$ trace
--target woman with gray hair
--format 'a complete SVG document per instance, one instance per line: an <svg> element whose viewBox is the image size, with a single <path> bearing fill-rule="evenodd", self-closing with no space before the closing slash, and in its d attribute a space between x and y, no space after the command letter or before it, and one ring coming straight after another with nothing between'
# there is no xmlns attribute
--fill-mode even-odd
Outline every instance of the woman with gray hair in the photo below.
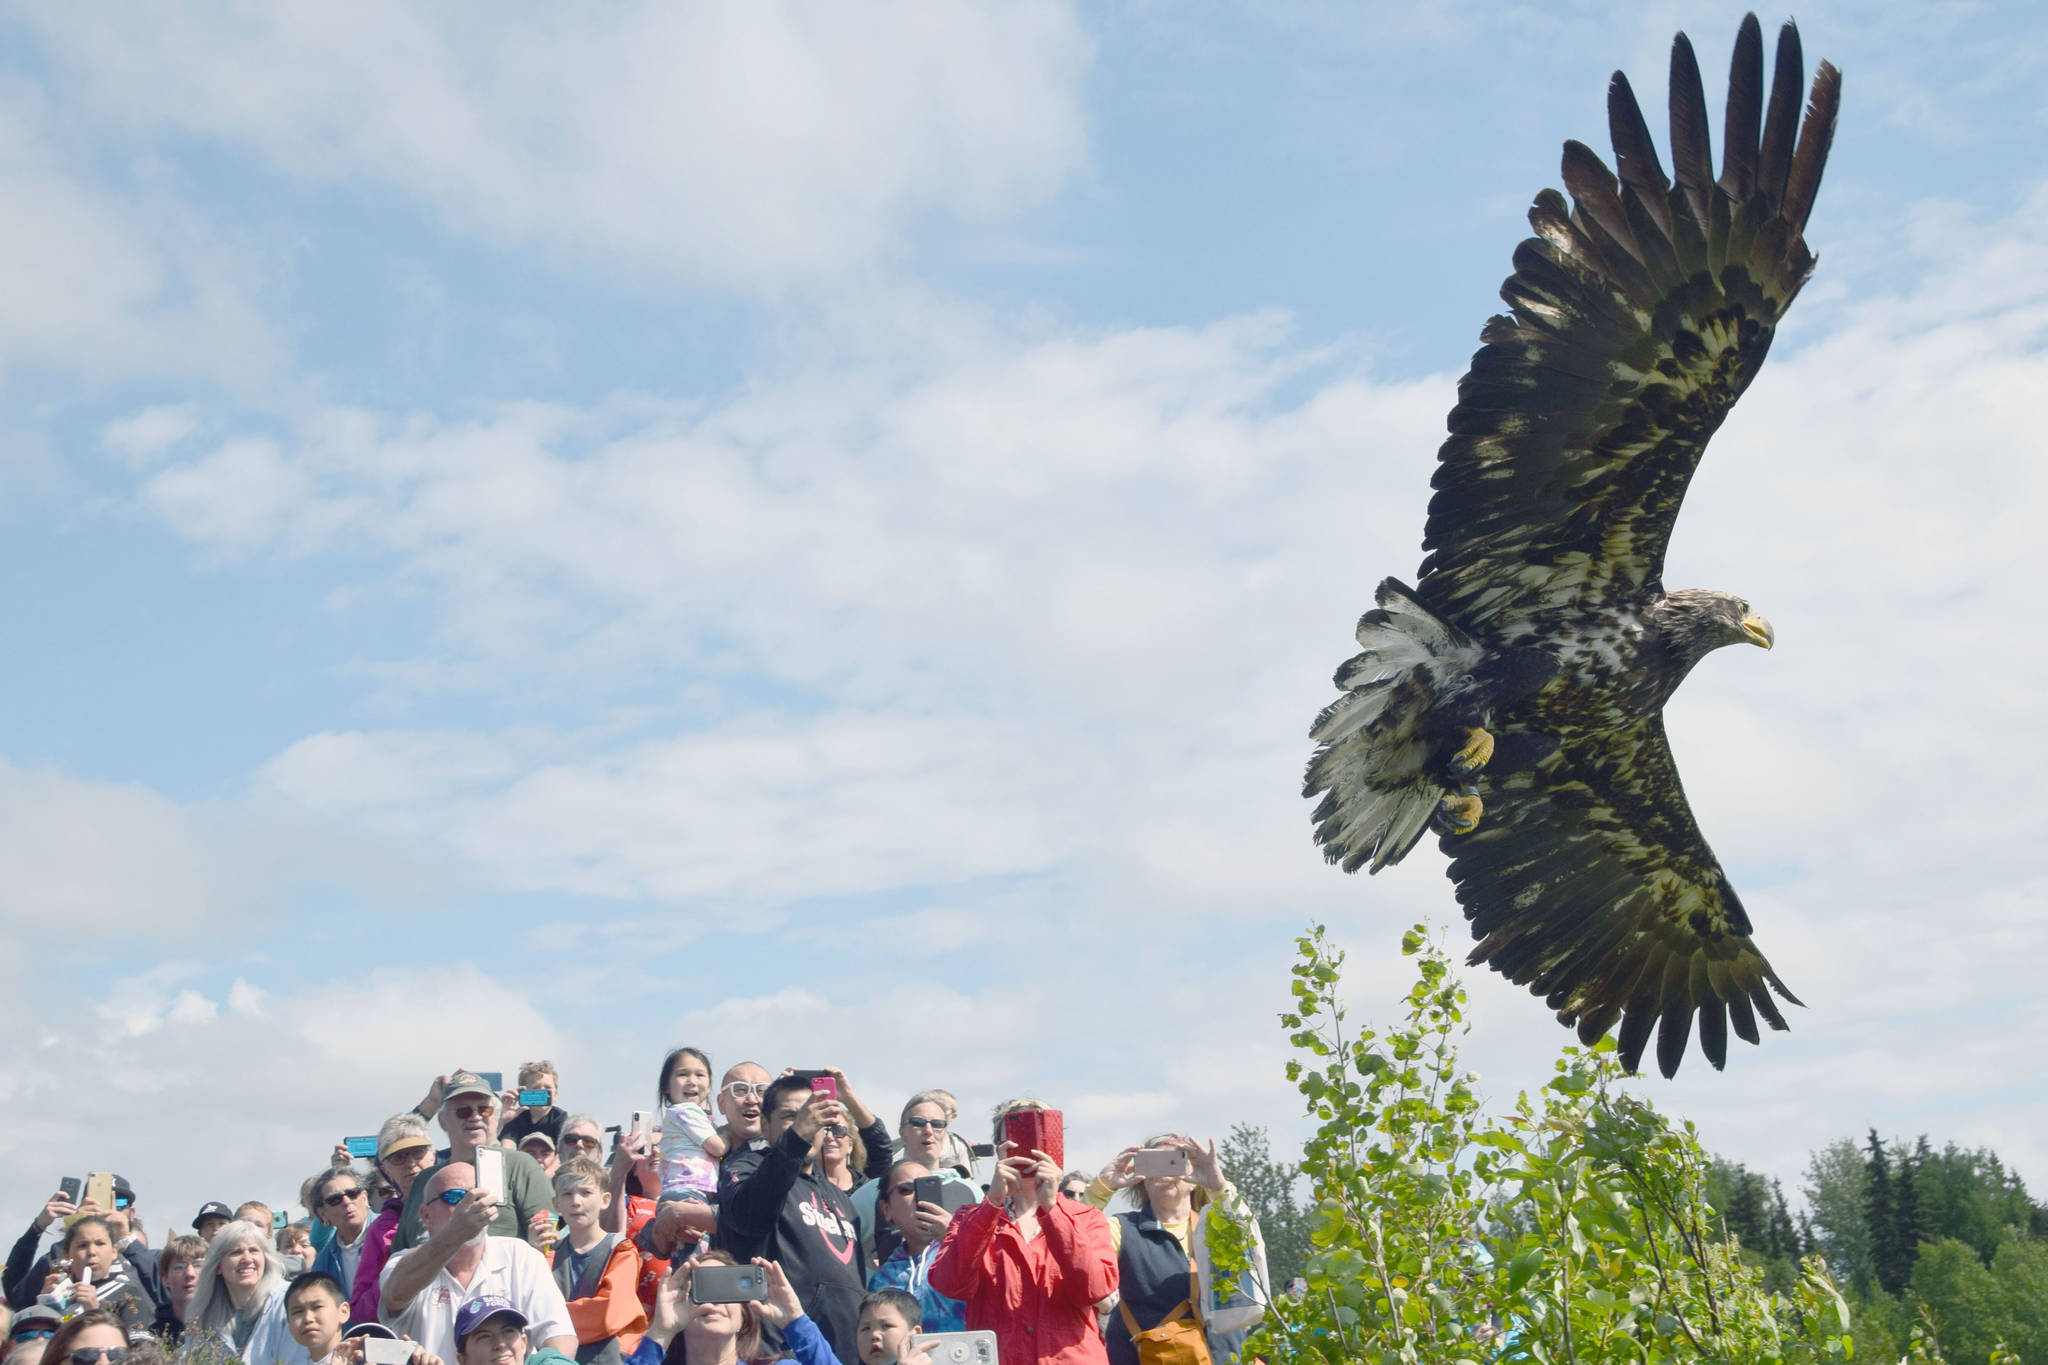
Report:
<svg viewBox="0 0 2048 1365"><path fill-rule="evenodd" d="M222 1227L209 1246L189 1312L179 1359L216 1358L223 1348L252 1365L311 1365L307 1351L294 1340L287 1326L284 1299L286 1286L281 1258L269 1247L270 1230L236 1219Z"/></svg>
<svg viewBox="0 0 2048 1365"><path fill-rule="evenodd" d="M378 1318L381 1274L391 1251L406 1196L421 1172L434 1165L435 1146L425 1119L410 1109L388 1118L379 1130L376 1167L393 1184L396 1194L388 1199L362 1235L361 1252L353 1282L348 1285L350 1317L356 1321L374 1321Z"/></svg>

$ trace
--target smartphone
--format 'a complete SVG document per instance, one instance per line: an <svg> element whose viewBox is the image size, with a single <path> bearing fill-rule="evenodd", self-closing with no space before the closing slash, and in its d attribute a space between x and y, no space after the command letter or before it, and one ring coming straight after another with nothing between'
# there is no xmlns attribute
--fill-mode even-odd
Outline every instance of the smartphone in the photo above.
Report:
<svg viewBox="0 0 2048 1365"><path fill-rule="evenodd" d="M114 1187L112 1174L105 1172L90 1172L86 1178L81 1202L88 1201L94 1202L100 1212L104 1213L114 1210Z"/></svg>
<svg viewBox="0 0 2048 1365"><path fill-rule="evenodd" d="M60 1192L65 1200L75 1206L81 1199L83 1187L83 1182L79 1177L67 1176L60 1181Z"/></svg>
<svg viewBox="0 0 2048 1365"><path fill-rule="evenodd" d="M1008 1156L1027 1156L1034 1151L1044 1151L1057 1166L1064 1166L1063 1115L1060 1110L1016 1110L1006 1116L1004 1122L1004 1139L1014 1144Z"/></svg>
<svg viewBox="0 0 2048 1365"><path fill-rule="evenodd" d="M490 1088L494 1096L502 1094L504 1088L502 1072L486 1072L480 1071L475 1074Z"/></svg>
<svg viewBox="0 0 2048 1365"><path fill-rule="evenodd" d="M345 1137L343 1141L344 1147L350 1157L375 1159L378 1151L378 1140L376 1136L365 1136Z"/></svg>
<svg viewBox="0 0 2048 1365"><path fill-rule="evenodd" d="M652 1142L655 1135L652 1114L648 1111L634 1111L632 1118L631 1129L643 1146Z"/></svg>
<svg viewBox="0 0 2048 1365"><path fill-rule="evenodd" d="M286 1210L279 1209L272 1212L272 1226L273 1232L280 1231L287 1227L290 1221Z"/></svg>
<svg viewBox="0 0 2048 1365"><path fill-rule="evenodd" d="M1185 1150L1177 1148L1141 1148L1133 1155L1133 1172L1140 1177L1170 1176L1175 1177L1187 1177L1190 1171L1189 1159Z"/></svg>
<svg viewBox="0 0 2048 1365"><path fill-rule="evenodd" d="M837 1100L836 1079L828 1075L823 1075L810 1080L810 1087L813 1095L823 1095L826 1099Z"/></svg>
<svg viewBox="0 0 2048 1365"><path fill-rule="evenodd" d="M528 1107L546 1107L552 1104L552 1093L545 1089L521 1089L518 1093L518 1101L520 1105Z"/></svg>
<svg viewBox="0 0 2048 1365"><path fill-rule="evenodd" d="M916 1203L928 1203L943 1207L942 1193L945 1181L937 1176L915 1177L913 1198Z"/></svg>
<svg viewBox="0 0 2048 1365"><path fill-rule="evenodd" d="M476 1148L473 1160L477 1179L476 1188L502 1204L506 1199L505 1165L506 1149L493 1145L480 1145Z"/></svg>
<svg viewBox="0 0 2048 1365"><path fill-rule="evenodd" d="M917 1344L927 1350L934 1365L999 1365L995 1334L985 1330L920 1335L916 1337Z"/></svg>
<svg viewBox="0 0 2048 1365"><path fill-rule="evenodd" d="M969 1150L971 1156L978 1159L994 1158L997 1150L995 1143L978 1143L970 1145Z"/></svg>
<svg viewBox="0 0 2048 1365"><path fill-rule="evenodd" d="M764 1300L766 1295L765 1272L762 1267L747 1265L728 1266L713 1264L698 1264L691 1269L690 1284L690 1300L695 1303L732 1303Z"/></svg>
<svg viewBox="0 0 2048 1365"><path fill-rule="evenodd" d="M399 1340L365 1335L362 1339L364 1365L408 1365L417 1349L415 1343Z"/></svg>

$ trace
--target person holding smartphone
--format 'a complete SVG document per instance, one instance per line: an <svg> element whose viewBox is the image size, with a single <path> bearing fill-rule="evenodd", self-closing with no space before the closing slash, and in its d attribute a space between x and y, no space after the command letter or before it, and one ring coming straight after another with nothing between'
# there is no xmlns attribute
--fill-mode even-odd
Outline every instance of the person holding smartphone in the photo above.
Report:
<svg viewBox="0 0 2048 1365"><path fill-rule="evenodd" d="M743 1261L759 1256L781 1263L807 1310L841 1360L853 1360L859 1302L865 1294L868 1265L859 1234L859 1224L845 1188L831 1176L840 1169L819 1159L827 1143L847 1144L855 1124L874 1131L864 1173L872 1178L885 1174L889 1164L888 1133L853 1092L843 1072L829 1068L814 1074L786 1073L770 1084L763 1102L765 1142L735 1154L723 1164L714 1246ZM830 1080L829 1089L815 1083Z"/></svg>
<svg viewBox="0 0 2048 1365"><path fill-rule="evenodd" d="M508 1102L509 1117L500 1127L499 1138L521 1146L527 1136L537 1132L546 1134L552 1149L557 1149L569 1114L554 1103L560 1084L552 1061L541 1060L523 1063L518 1072L518 1088L511 1096L517 1103L516 1109Z"/></svg>
<svg viewBox="0 0 2048 1365"><path fill-rule="evenodd" d="M1251 1223L1253 1216L1223 1174L1214 1141L1205 1146L1182 1134L1159 1134L1140 1147L1125 1148L1105 1166L1085 1197L1099 1208L1124 1189L1132 1191L1137 1209L1116 1214L1109 1223L1118 1258L1121 1302L1107 1324L1105 1339L1111 1365L1137 1365L1139 1357L1133 1338L1170 1320L1188 1319L1202 1324L1212 1360L1227 1361L1239 1354L1250 1327L1224 1330L1211 1321L1210 1305L1199 1304L1197 1263L1208 1259L1204 1218L1218 1207L1230 1207L1234 1216ZM1221 1307L1240 1308L1249 1300L1236 1291Z"/></svg>
<svg viewBox="0 0 2048 1365"><path fill-rule="evenodd" d="M914 1161L898 1161L881 1182L881 1213L897 1235L890 1255L870 1272L868 1290L897 1289L909 1294L918 1302L924 1331L949 1332L965 1330L964 1303L933 1288L929 1280L931 1265L938 1255L941 1238L954 1213L942 1201L943 1184L925 1165Z"/></svg>
<svg viewBox="0 0 2048 1365"><path fill-rule="evenodd" d="M450 1074L439 1087L437 1115L450 1144L444 1165L459 1164L472 1168L478 1146L498 1144L499 1097L491 1085L475 1072L461 1070ZM497 1205L491 1235L523 1239L543 1223L552 1224L552 1186L536 1162L522 1151L504 1150L505 1199ZM408 1194L400 1216L393 1250L406 1249L419 1245L427 1236L420 1210L422 1184L416 1183ZM452 1351L436 1353L452 1358Z"/></svg>
<svg viewBox="0 0 2048 1365"><path fill-rule="evenodd" d="M475 1169L466 1163L451 1163L422 1178L416 1185L428 1234L419 1246L395 1253L383 1272L380 1320L448 1361L458 1357L455 1326L458 1311L473 1299L501 1295L527 1320L532 1344L573 1354L577 1347L576 1331L546 1258L520 1238L485 1235L498 1219L498 1200L478 1186Z"/></svg>
<svg viewBox="0 0 2048 1365"><path fill-rule="evenodd" d="M940 1293L964 1301L966 1329L994 1331L1002 1365L1055 1361L1059 1365L1108 1365L1096 1325L1095 1305L1118 1288L1118 1268L1107 1220L1099 1209L1059 1197L1061 1166L1055 1154L1043 1150L1021 1151L1005 1136L1010 1116L1034 1111L1056 1120L1059 1115L1036 1099L1007 1100L994 1111L998 1157L986 1199L951 1218L928 1280ZM1058 1131L1050 1121L1040 1131Z"/></svg>

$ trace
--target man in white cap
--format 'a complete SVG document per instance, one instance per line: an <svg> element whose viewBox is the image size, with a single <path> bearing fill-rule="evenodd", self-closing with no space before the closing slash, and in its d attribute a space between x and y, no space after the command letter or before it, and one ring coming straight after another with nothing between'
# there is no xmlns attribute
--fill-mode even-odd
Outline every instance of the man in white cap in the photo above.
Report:
<svg viewBox="0 0 2048 1365"><path fill-rule="evenodd" d="M500 1098L489 1084L472 1071L459 1070L450 1074L441 1089L438 1118L450 1141L448 1156L436 1171L456 1162L472 1168L477 1147L497 1144ZM521 1238L540 1225L552 1226L552 1187L535 1159L521 1151L504 1150L505 1202L495 1205L495 1217L489 1233L498 1237ZM395 1251L420 1245L429 1231L422 1222L420 1204L432 1171L415 1182L406 1197L393 1246Z"/></svg>
<svg viewBox="0 0 2048 1365"><path fill-rule="evenodd" d="M473 1167L457 1161L418 1180L427 1235L419 1246L393 1255L382 1275L380 1316L385 1323L445 1361L458 1357L457 1316L474 1300L497 1299L520 1316L534 1345L574 1353L577 1333L545 1257L520 1239L487 1235L499 1210L490 1193L476 1189Z"/></svg>

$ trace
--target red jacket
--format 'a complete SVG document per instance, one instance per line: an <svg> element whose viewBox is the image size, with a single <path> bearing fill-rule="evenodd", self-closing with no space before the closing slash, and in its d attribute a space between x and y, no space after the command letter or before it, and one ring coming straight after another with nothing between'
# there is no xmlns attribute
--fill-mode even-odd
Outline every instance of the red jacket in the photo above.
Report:
<svg viewBox="0 0 2048 1365"><path fill-rule="evenodd" d="M1106 1217L1100 1210L1064 1198L1038 1212L1040 1235L1027 1241L1004 1208L983 1201L959 1211L950 1222L928 1277L932 1289L964 1302L968 1330L993 1330L1003 1365L1107 1365L1107 1354L1096 1325L1094 1304L1118 1288L1118 1265Z"/></svg>

